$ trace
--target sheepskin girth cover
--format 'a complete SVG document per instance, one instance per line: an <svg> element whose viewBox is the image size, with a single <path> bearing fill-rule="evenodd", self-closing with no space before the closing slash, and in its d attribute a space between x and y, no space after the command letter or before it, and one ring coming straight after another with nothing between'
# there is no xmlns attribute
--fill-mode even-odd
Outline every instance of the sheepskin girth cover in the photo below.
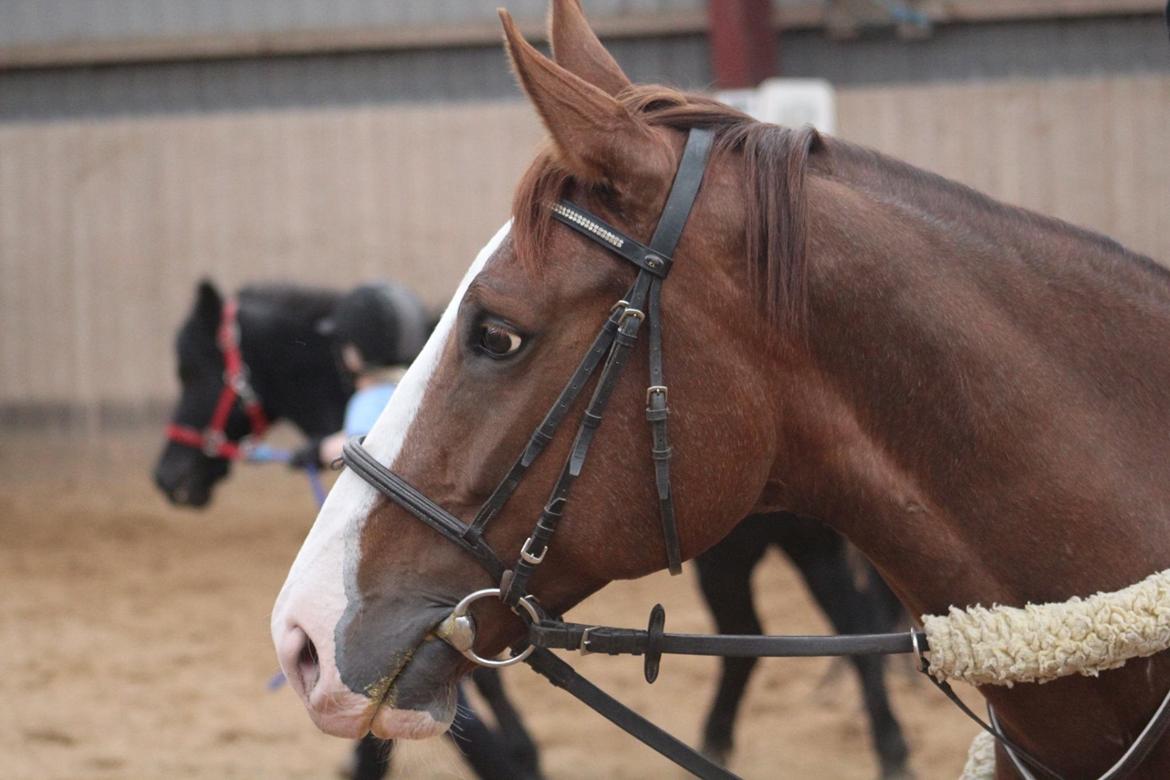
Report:
<svg viewBox="0 0 1170 780"><path fill-rule="evenodd" d="M923 616L923 625L929 644L931 673L937 680L956 679L975 685L1005 685L1026 682L1043 683L1074 674L1097 676L1100 671L1119 667L1132 658L1149 657L1170 647L1170 569L1119 591L1042 605L951 608L946 616Z"/></svg>

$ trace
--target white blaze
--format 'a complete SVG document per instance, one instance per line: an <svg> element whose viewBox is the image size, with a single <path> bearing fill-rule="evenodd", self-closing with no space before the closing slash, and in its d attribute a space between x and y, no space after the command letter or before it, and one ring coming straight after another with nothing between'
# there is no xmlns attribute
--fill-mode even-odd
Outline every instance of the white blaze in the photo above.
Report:
<svg viewBox="0 0 1170 780"><path fill-rule="evenodd" d="M333 688L332 695L344 697L346 693L335 664L334 629L347 604L346 585L356 571L357 540L378 493L359 477L347 471L339 476L294 562L274 607L271 625L274 640L278 647L293 625L301 626L316 644L321 666L321 678L317 688ZM469 286L504 240L511 226L511 221L503 226L479 253L464 277L426 345L403 377L391 399L363 444L380 462L392 468L416 414L454 326L459 306Z"/></svg>
<svg viewBox="0 0 1170 780"><path fill-rule="evenodd" d="M381 462L392 467L404 441L409 428L421 404L430 379L444 351L448 337L454 326L459 306L471 283L505 239L512 225L509 220L479 253L465 275L430 338L399 384L393 395L364 442L364 447Z"/></svg>

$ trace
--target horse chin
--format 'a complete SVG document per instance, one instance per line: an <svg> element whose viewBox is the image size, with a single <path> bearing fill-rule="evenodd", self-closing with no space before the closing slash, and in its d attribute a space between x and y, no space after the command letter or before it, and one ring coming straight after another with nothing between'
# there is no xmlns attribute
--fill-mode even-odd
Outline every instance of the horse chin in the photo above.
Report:
<svg viewBox="0 0 1170 780"><path fill-rule="evenodd" d="M375 736L382 739L404 739L421 740L438 736L448 729L453 719L454 709L452 708L450 716L443 720L437 720L430 711L394 709L384 705L375 712L369 731Z"/></svg>
<svg viewBox="0 0 1170 780"><path fill-rule="evenodd" d="M197 489L183 488L179 488L174 491L167 494L170 502L173 506L195 509L203 509L210 503L211 495L210 489L206 488Z"/></svg>
<svg viewBox="0 0 1170 780"><path fill-rule="evenodd" d="M460 657L445 642L431 639L423 642L392 680L373 716L370 729L377 736L384 739L426 739L443 733L450 725L454 717L457 698L456 689L461 673Z"/></svg>

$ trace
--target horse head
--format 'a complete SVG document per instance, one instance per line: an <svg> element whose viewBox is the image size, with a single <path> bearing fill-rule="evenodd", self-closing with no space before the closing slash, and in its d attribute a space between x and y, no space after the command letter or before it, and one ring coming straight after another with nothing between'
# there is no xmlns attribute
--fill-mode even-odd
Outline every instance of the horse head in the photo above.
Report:
<svg viewBox="0 0 1170 780"><path fill-rule="evenodd" d="M177 505L201 507L209 503L214 486L228 475L232 461L246 456L250 442L262 436L270 424L286 417L310 437L320 437L340 429L344 406L352 389L337 364L332 338L322 328L338 297L335 292L280 285L244 288L236 298L225 299L211 282L203 281L197 287L195 305L177 334L176 347L181 394L167 430L167 442L153 472L156 485Z"/></svg>
<svg viewBox="0 0 1170 780"><path fill-rule="evenodd" d="M225 300L212 282L205 280L197 285L194 307L180 328L175 341L181 394L172 418L172 426L195 431L204 431L211 421L225 385L225 360L218 339L225 312ZM219 442L209 442L207 447L195 442L186 443L169 436L154 470L154 481L173 504L200 508L209 502L214 485L229 474L230 459L215 447ZM244 412L233 407L227 410L221 433L224 446L237 442L249 432L249 421Z"/></svg>
<svg viewBox="0 0 1170 780"><path fill-rule="evenodd" d="M659 221L692 127L712 128L716 143L661 296L677 515L682 556L691 557L718 541L740 518L762 507L778 445L768 372L783 359L789 344L767 320L800 321L796 277L777 278L776 269L797 267L801 236L780 236L792 220L801 171L775 182L748 175L763 134L801 160L818 140L814 132L768 128L706 98L632 85L589 28L575 0L555 2L551 30L556 60L546 58L521 38L506 12L501 15L515 73L552 138L516 189L512 221L479 253L426 346L364 444L370 454L466 524L502 479L604 323L617 316L639 270L552 218L553 207L563 198L585 207L628 235L647 242ZM341 736L424 737L441 731L452 717L455 683L471 664L433 632L463 595L500 585L459 548L381 497L352 472L342 473L293 566L273 613L272 628L282 666L320 728ZM545 610L559 614L612 580L640 576L668 566L646 415L648 387L644 338L633 349L564 513L562 528L530 587ZM486 542L507 561L521 549L573 444L570 431L559 432L486 529ZM495 654L524 635L524 624L496 602L475 604L478 654ZM770 213L749 211L743 182L769 191ZM567 418L580 419L588 392L575 401ZM742 262L748 253L765 259L758 267Z"/></svg>

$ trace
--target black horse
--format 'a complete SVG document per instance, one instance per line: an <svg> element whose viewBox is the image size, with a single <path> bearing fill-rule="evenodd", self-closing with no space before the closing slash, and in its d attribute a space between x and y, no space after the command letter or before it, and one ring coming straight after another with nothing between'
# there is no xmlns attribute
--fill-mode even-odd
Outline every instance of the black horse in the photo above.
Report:
<svg viewBox="0 0 1170 780"><path fill-rule="evenodd" d="M863 583L858 584L844 538L818 520L785 513L749 516L725 539L696 559L701 590L721 634L763 634L754 606L750 578L755 567L770 547L778 546L796 566L813 597L838 634L889 632L904 616L904 610L882 578L866 563ZM849 658L859 676L872 739L878 757L882 780L910 777L907 767L908 749L900 727L890 707L882 656L864 655ZM712 758L725 764L732 749L734 720L757 658L723 658L720 682L704 727L703 751Z"/></svg>
<svg viewBox="0 0 1170 780"><path fill-rule="evenodd" d="M285 419L295 424L308 439L317 440L342 428L345 405L354 389L337 362L335 348L322 323L330 317L340 296L338 292L283 285L244 287L234 299L225 300L213 284L205 280L197 286L195 306L183 324L176 339L181 395L168 430L168 440L154 470L155 482L173 503L193 507L207 506L215 484L227 476L232 460L244 455L246 440L259 437L270 423ZM482 780L537 780L541 777L537 748L507 697L497 672L480 668L472 678L497 719L498 731L489 729L462 702L451 733L455 745ZM350 773L353 780L376 780L386 775L391 744L369 736L358 743Z"/></svg>
<svg viewBox="0 0 1170 780"><path fill-rule="evenodd" d="M329 337L320 332L319 324L331 313L340 295L336 292L283 285L243 288L236 298L233 312L213 284L205 280L198 285L194 307L180 329L176 341L181 395L172 419L172 430L192 431L205 436L226 389L230 387L228 362L222 341L226 326L236 339L244 376L268 423L286 418L310 438L318 438L340 430L346 402L353 388L337 367ZM221 427L222 441L184 442L171 435L154 469L155 482L173 504L202 508L209 502L214 485L228 475L235 445L258 431L241 398L229 409Z"/></svg>

